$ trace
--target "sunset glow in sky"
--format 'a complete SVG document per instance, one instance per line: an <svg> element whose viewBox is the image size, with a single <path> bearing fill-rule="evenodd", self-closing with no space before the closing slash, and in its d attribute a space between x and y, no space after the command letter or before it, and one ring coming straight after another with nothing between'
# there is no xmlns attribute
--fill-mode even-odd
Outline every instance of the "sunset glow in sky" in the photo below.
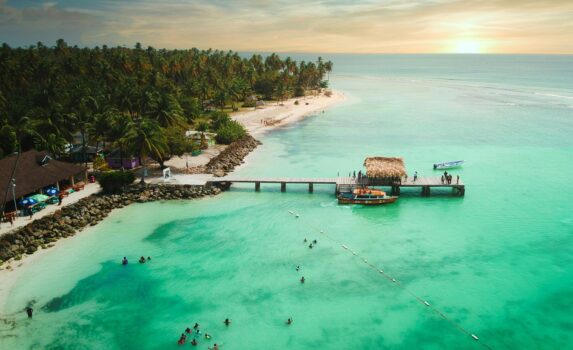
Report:
<svg viewBox="0 0 573 350"><path fill-rule="evenodd" d="M69 44L82 46L109 45L125 45L131 47L137 42L159 48L214 48L241 51L318 52L383 53L548 53L573 54L573 0L335 0L331 1L277 0L72 0L50 1L26 0L0 0L0 41L15 46L25 46L41 41L51 46L59 38L64 38Z"/></svg>

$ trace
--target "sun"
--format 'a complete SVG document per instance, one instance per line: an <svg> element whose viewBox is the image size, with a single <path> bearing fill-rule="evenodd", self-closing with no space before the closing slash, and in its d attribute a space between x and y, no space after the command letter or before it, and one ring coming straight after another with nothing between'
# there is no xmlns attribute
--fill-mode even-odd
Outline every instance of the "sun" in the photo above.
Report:
<svg viewBox="0 0 573 350"><path fill-rule="evenodd" d="M473 40L464 39L460 40L457 40L454 44L453 51L454 53L465 54L476 54L483 53L483 47L482 43L478 40Z"/></svg>

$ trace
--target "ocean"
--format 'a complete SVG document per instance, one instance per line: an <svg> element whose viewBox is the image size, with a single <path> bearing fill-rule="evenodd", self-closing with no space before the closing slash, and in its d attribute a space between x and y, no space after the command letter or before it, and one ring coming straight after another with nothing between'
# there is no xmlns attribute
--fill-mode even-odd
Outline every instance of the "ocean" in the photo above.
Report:
<svg viewBox="0 0 573 350"><path fill-rule="evenodd" d="M434 191L431 197L421 197L418 190L403 190L397 204L381 207L338 206L332 186L316 186L310 195L306 186L289 185L283 194L278 185L263 185L260 193L248 185L233 186L232 190L216 197L200 200L136 204L114 211L104 222L65 241L23 270L7 301L2 318L16 323L0 324L0 349L175 349L182 330L198 322L211 339L199 335L199 349L221 343L224 349L562 349L573 343L573 185L573 56L509 55L321 55L335 64L329 83L348 97L344 103L261 137L263 145L248 157L236 175L332 177L363 169L364 157L378 155L403 157L409 174L440 176L431 167L436 162L463 159L467 163L453 172L466 183L466 197L453 197L449 191ZM34 303L35 317L28 321L22 309L29 303ZM311 60L318 55L292 54L295 59ZM140 255L152 257L147 264L136 263ZM120 264L123 255L131 259L127 267ZM225 317L233 321L228 327L223 324ZM312 250L307 242L317 239Z"/></svg>

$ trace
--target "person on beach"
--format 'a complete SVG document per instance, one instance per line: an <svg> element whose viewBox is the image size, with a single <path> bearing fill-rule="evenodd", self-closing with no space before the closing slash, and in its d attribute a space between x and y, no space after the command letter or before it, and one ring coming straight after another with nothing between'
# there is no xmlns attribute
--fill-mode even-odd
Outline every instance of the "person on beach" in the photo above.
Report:
<svg viewBox="0 0 573 350"><path fill-rule="evenodd" d="M288 318L286 322L287 325L291 325L293 321L292 318Z"/></svg>
<svg viewBox="0 0 573 350"><path fill-rule="evenodd" d="M32 206L30 205L28 205L27 208L28 213L30 221L31 219L32 221L33 213Z"/></svg>
<svg viewBox="0 0 573 350"><path fill-rule="evenodd" d="M141 256L139 260L139 263L145 263L146 261L145 257L143 256Z"/></svg>
<svg viewBox="0 0 573 350"><path fill-rule="evenodd" d="M25 309L26 312L29 319L31 319L33 315L33 311L32 307L28 306Z"/></svg>
<svg viewBox="0 0 573 350"><path fill-rule="evenodd" d="M124 256L122 260L122 265L127 265L128 263L128 259Z"/></svg>
<svg viewBox="0 0 573 350"><path fill-rule="evenodd" d="M63 194L59 193L61 194L58 194L58 206L61 206L63 199Z"/></svg>
<svg viewBox="0 0 573 350"><path fill-rule="evenodd" d="M300 283L303 284L305 283L305 279L303 275L300 280Z"/></svg>
<svg viewBox="0 0 573 350"><path fill-rule="evenodd" d="M229 326L231 322L230 319L226 318L224 321L224 324L227 326Z"/></svg>
<svg viewBox="0 0 573 350"><path fill-rule="evenodd" d="M413 177L413 182L415 182L417 180L418 174L416 170Z"/></svg>

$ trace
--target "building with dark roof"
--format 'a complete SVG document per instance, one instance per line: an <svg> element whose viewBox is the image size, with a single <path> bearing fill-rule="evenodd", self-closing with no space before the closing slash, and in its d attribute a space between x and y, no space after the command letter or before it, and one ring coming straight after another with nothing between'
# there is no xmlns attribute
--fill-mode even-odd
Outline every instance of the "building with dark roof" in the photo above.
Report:
<svg viewBox="0 0 573 350"><path fill-rule="evenodd" d="M61 182L69 182L73 187L75 179L80 179L85 180L87 174L85 167L66 162L55 160L50 157L46 151L41 152L33 150L16 155L12 155L0 160L0 205L4 205L7 202L13 201L15 194L16 200L28 194L40 191L44 188L51 185L56 186L58 190Z"/></svg>

